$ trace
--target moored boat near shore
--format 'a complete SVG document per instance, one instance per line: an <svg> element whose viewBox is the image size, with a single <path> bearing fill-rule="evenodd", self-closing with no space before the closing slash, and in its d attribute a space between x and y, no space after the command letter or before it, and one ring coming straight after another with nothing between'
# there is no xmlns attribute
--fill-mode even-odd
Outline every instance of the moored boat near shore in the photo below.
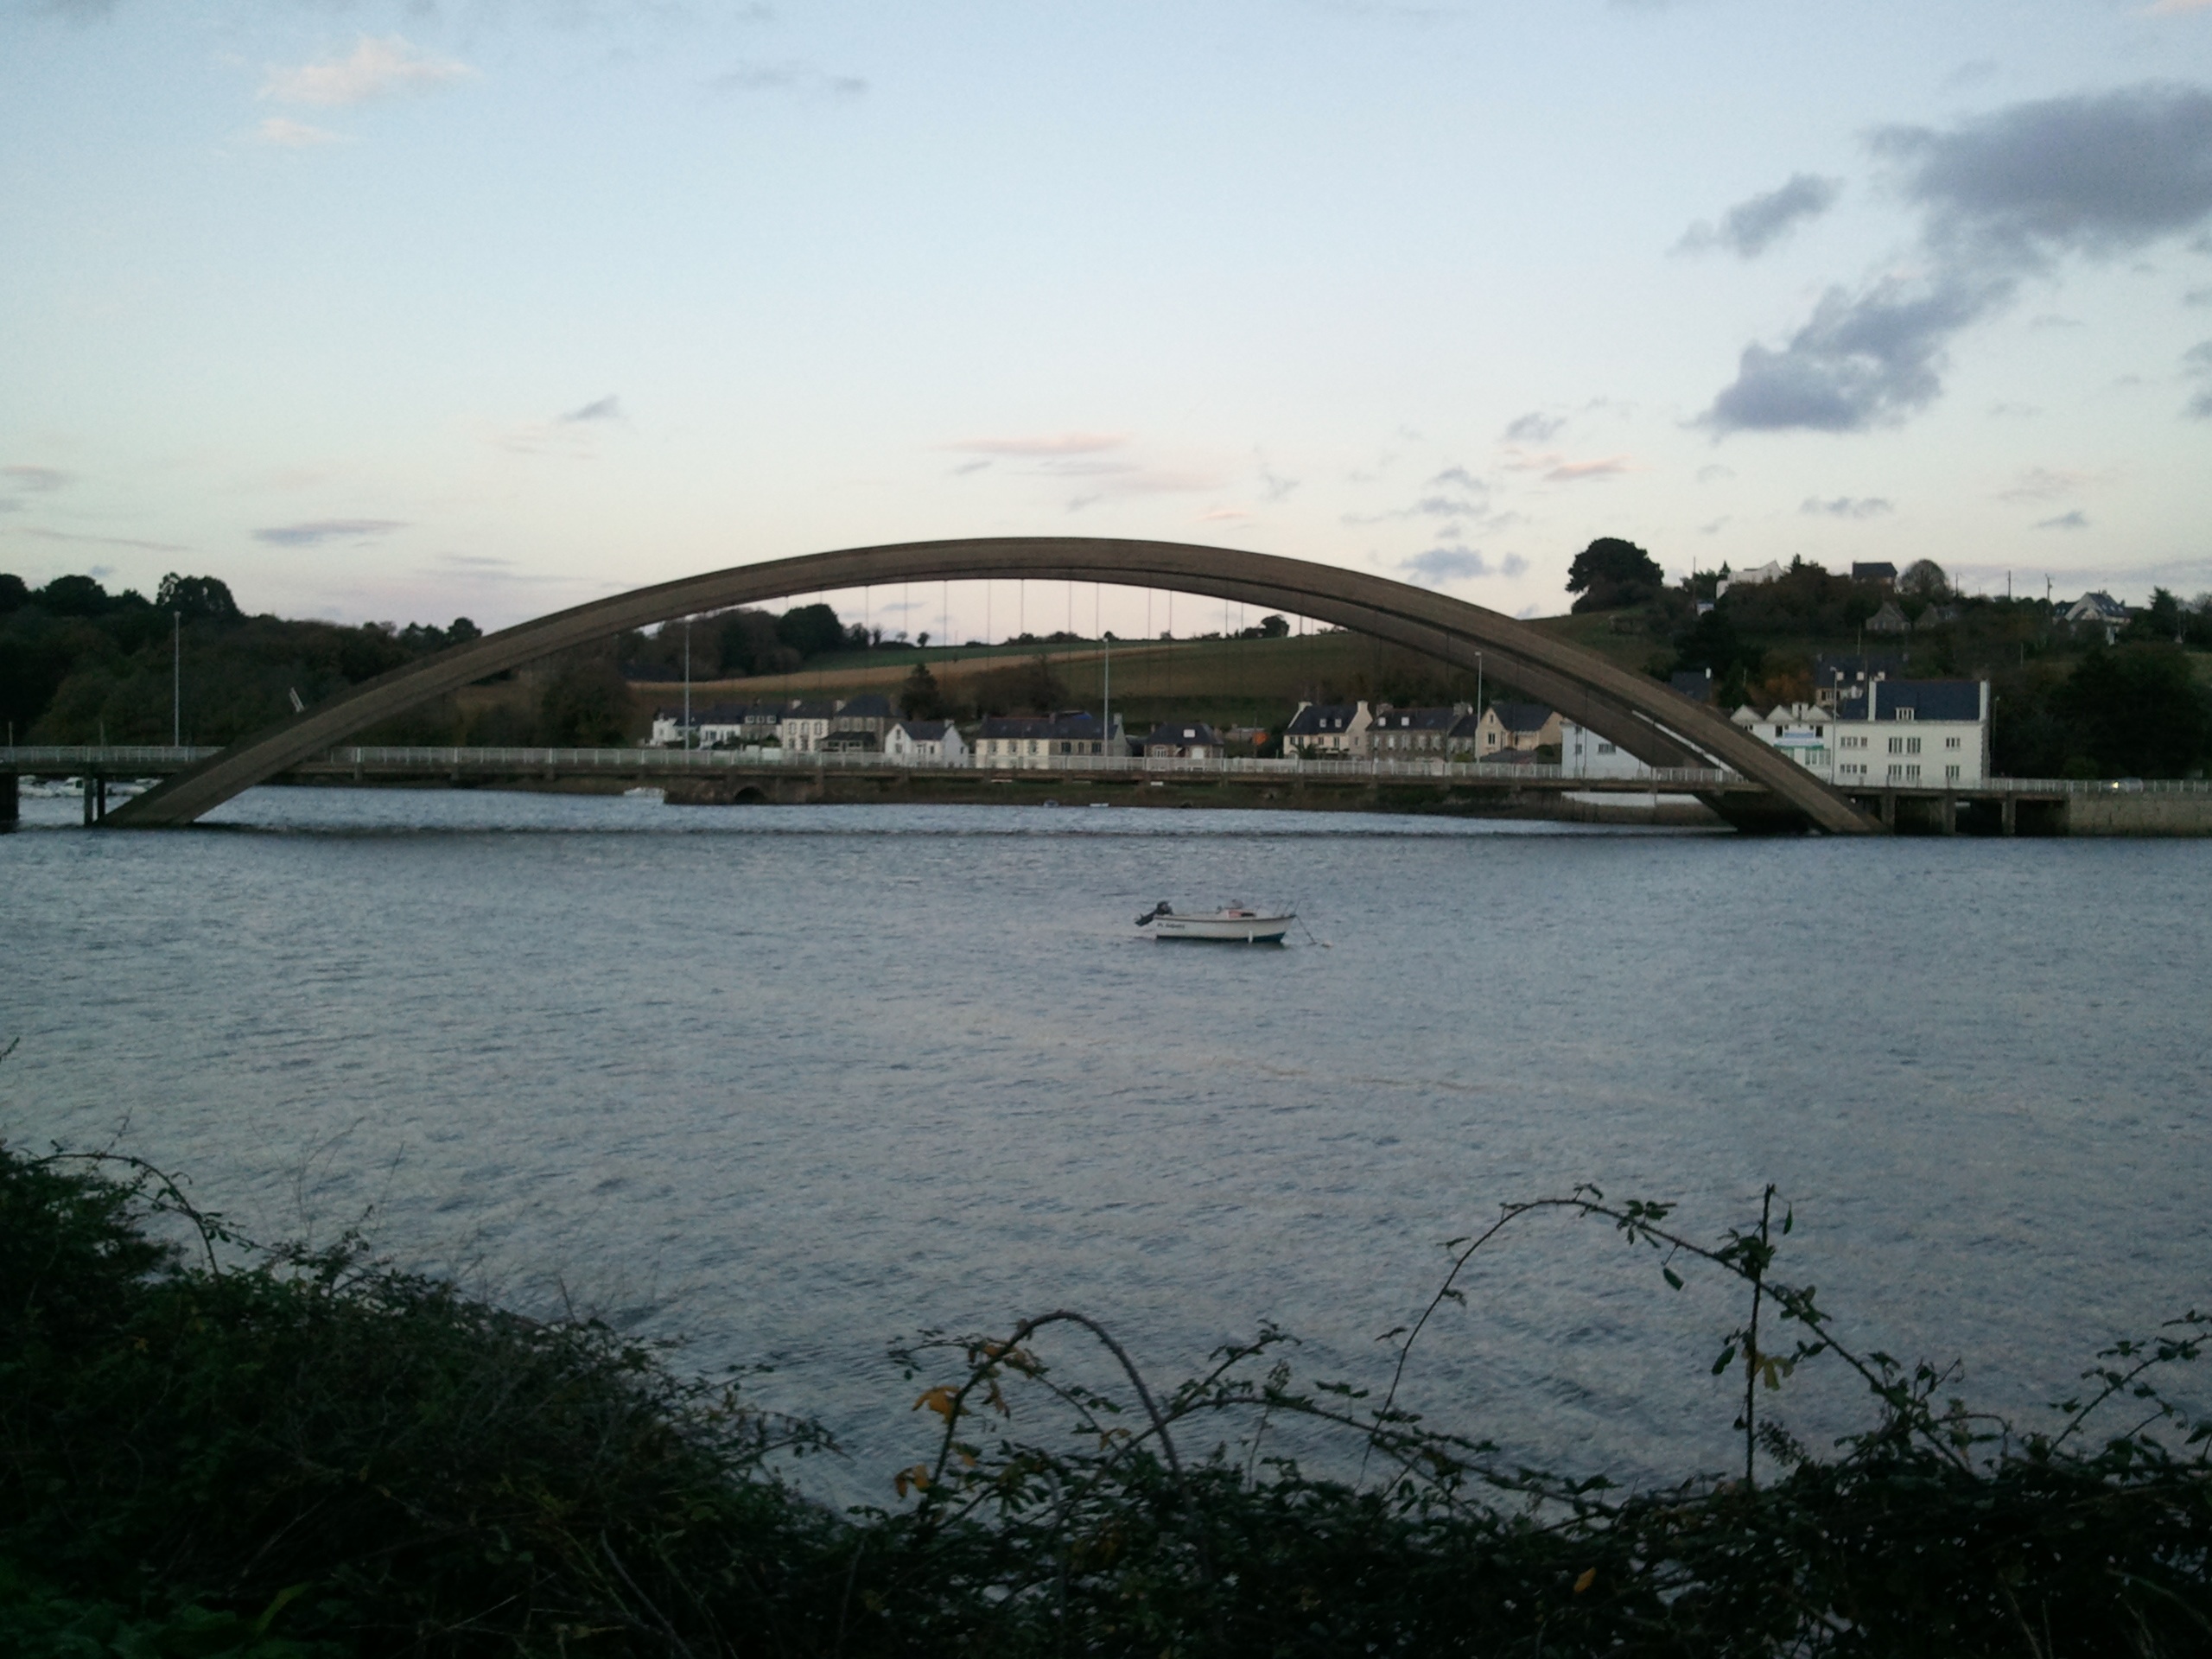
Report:
<svg viewBox="0 0 2212 1659"><path fill-rule="evenodd" d="M1184 915L1175 912L1166 901L1161 901L1153 911L1137 918L1138 928L1152 928L1155 939L1256 944L1281 944L1294 917L1294 913L1268 913L1234 905L1212 913Z"/></svg>

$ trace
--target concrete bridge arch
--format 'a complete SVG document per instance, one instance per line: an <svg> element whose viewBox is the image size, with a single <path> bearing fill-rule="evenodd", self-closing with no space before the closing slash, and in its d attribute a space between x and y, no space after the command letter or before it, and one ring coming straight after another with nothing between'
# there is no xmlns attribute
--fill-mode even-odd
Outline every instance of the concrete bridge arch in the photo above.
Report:
<svg viewBox="0 0 2212 1659"><path fill-rule="evenodd" d="M1170 542L1081 537L1019 537L919 542L830 551L734 567L596 600L478 639L388 673L251 735L125 804L107 820L119 828L185 825L245 789L275 777L371 725L480 679L561 650L686 615L801 594L918 581L1019 578L1098 582L1196 594L1315 617L1470 670L1478 653L1497 677L1655 766L1726 766L1768 789L1777 819L1835 833L1878 833L1880 824L1789 759L1670 689L1499 613L1439 593L1372 575L1267 554Z"/></svg>

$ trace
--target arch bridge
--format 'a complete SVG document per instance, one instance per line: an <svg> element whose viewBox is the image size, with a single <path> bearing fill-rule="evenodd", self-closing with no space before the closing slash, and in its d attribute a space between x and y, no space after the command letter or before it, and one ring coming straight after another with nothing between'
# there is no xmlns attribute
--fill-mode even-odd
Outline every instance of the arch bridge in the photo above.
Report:
<svg viewBox="0 0 2212 1659"><path fill-rule="evenodd" d="M1499 613L1441 594L1372 575L1271 555L1173 542L1033 537L932 541L844 550L744 565L606 597L490 634L387 673L246 737L121 806L106 822L122 828L186 825L233 796L308 760L362 729L473 682L565 649L690 614L798 595L918 581L1014 579L1090 581L1189 593L1313 617L1471 671L1477 657L1502 679L1655 767L1726 766L1766 789L1771 809L1749 817L1732 804L1727 814L1743 828L1813 828L1832 834L1880 833L1881 824L1791 760L1671 689Z"/></svg>

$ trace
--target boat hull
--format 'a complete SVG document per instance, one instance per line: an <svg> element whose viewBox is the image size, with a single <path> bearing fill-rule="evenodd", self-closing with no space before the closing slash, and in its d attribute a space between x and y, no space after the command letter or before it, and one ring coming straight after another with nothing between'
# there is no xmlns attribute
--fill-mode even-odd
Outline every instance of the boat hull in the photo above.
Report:
<svg viewBox="0 0 2212 1659"><path fill-rule="evenodd" d="M1288 916L1208 917L1169 915L1157 918L1148 925L1155 938L1163 942L1205 942L1255 944L1281 944L1294 918Z"/></svg>

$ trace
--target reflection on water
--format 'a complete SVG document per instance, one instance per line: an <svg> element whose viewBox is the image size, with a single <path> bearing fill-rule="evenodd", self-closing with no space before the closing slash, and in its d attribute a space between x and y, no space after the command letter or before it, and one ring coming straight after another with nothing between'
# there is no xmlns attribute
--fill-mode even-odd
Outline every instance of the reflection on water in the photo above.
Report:
<svg viewBox="0 0 2212 1659"><path fill-rule="evenodd" d="M1754 840L1374 817L1089 809L671 809L651 800L435 791L258 791L187 835L85 834L69 802L27 801L25 831L0 840L6 936L0 1031L23 1042L0 1073L0 1126L18 1140L125 1138L264 1235L342 1226L373 1205L375 1237L400 1258L479 1275L515 1298L580 1297L645 1330L689 1334L696 1363L772 1360L769 1396L818 1411L849 1437L868 1491L917 1434L884 1343L921 1328L994 1325L1052 1305L1096 1313L1168 1378L1269 1318L1306 1338L1301 1366L1368 1381L1387 1355L1372 1339L1419 1307L1441 1271L1437 1243L1519 1198L1592 1179L1613 1195L1680 1199L1693 1232L1743 1221L1768 1179L1797 1206L1790 1257L1878 1346L1967 1358L1970 1392L2012 1406L2055 1397L2099 1340L2206 1300L2203 899L2212 851L2192 842ZM1414 1368L1421 1407L1531 1453L1636 1474L1722 1461L1731 1406L1705 1368L1732 1310L1697 1287L1677 1296L1598 1225L1538 1222L1475 1275ZM1289 903L1313 929L1282 950L1158 946L1134 937L1133 915L1158 899Z"/></svg>

